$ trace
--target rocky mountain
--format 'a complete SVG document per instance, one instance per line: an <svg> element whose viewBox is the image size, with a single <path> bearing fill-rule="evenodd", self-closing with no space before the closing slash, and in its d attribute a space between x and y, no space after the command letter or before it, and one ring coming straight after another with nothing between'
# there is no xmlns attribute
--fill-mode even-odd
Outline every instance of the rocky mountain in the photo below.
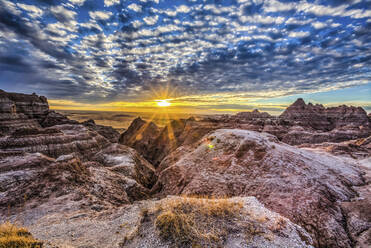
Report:
<svg viewBox="0 0 371 248"><path fill-rule="evenodd" d="M257 110L231 115L209 116L199 120L194 118L174 120L164 127L137 118L121 136L113 128L98 125L92 120L79 123L49 109L46 97L0 91L0 219L24 224L35 238L44 242L45 247L149 247L329 247L367 247L371 246L370 185L371 180L370 119L360 108L342 106L335 108L325 108L321 105L306 104L300 99L292 105L278 118Z"/></svg>

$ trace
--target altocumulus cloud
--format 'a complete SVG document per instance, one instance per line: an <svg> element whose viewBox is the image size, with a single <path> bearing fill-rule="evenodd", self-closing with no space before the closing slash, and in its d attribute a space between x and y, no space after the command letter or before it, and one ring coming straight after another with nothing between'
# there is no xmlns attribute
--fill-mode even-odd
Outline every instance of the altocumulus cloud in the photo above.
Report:
<svg viewBox="0 0 371 248"><path fill-rule="evenodd" d="M53 98L100 102L143 97L153 89L166 84L178 89L178 94L188 95L197 94L229 94L247 92L252 95L271 94L275 96L340 88L370 83L371 67L371 1L354 0L344 1L330 0L302 1L222 0L161 0L101 0L97 1L71 0L60 1L46 0L9 1L0 0L0 88L29 92L35 91Z"/></svg>

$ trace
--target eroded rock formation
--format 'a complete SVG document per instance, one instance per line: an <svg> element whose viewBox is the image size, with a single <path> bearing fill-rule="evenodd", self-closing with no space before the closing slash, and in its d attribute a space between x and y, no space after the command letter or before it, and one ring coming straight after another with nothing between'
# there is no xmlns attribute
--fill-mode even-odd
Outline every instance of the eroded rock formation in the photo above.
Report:
<svg viewBox="0 0 371 248"><path fill-rule="evenodd" d="M365 247L371 244L369 236L371 225L369 212L370 200L370 117L360 108L342 106L334 108L326 108L321 105L306 104L300 99L293 104L278 118L257 110L231 115L208 116L200 120L193 118L172 121L163 128L137 118L121 136L113 128L98 125L92 120L79 123L49 109L46 98L35 95L0 92L0 219L20 220L29 227L35 237L52 241L51 248L56 244L77 247L174 247L173 243L161 236L156 225L157 216L165 209L156 206L184 198L172 197L160 200L148 199L152 197L165 197L169 195L214 195L226 197L241 196L229 200L242 202L244 212L227 220L213 217L224 236L216 243L211 242L207 247L252 247ZM186 211L192 211L192 207L187 206ZM289 146L301 144L300 148Z"/></svg>
<svg viewBox="0 0 371 248"><path fill-rule="evenodd" d="M270 133L278 137L279 140L291 145L310 144L314 144L326 142L339 142L368 137L371 133L371 120L362 108L344 105L337 107L326 108L321 105L305 104L304 99L299 99L291 105L278 117L274 117L264 112L262 113L257 110L250 112L244 112L233 115L221 115L209 116L197 121L193 118L185 120L173 120L168 125L161 129L153 123L149 123L139 118L133 121L128 130L121 135L119 142L134 148L147 159L157 166L167 154L184 144L193 143L210 131L222 128L235 128Z"/></svg>
<svg viewBox="0 0 371 248"><path fill-rule="evenodd" d="M183 194L192 195L242 196L255 196L269 208L287 217L307 230L315 241L317 247L352 247L352 241L344 224L344 218L338 202L343 201L348 201L357 195L351 186L364 184L361 172L354 164L345 162L333 156L318 154L293 147L280 142L272 135L250 131L234 129L221 129L210 133L194 145L181 147L166 157L159 166L157 172L159 179L153 190L159 191L161 195Z"/></svg>

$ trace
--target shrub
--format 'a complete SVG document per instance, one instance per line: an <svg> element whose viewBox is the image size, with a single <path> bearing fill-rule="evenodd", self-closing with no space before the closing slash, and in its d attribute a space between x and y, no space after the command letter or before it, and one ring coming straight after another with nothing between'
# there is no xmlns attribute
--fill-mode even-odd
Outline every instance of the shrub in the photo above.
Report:
<svg viewBox="0 0 371 248"><path fill-rule="evenodd" d="M189 197L182 197L178 198L170 199L160 205L157 210L157 216L155 220L155 225L161 237L174 243L178 246L195 247L220 247L227 233L228 224L230 220L238 216L243 206L244 205L240 202L233 201L229 199L216 199Z"/></svg>
<svg viewBox="0 0 371 248"><path fill-rule="evenodd" d="M0 225L0 248L41 248L43 244L43 243L33 238L30 232L26 229L22 227L18 227L8 222L7 222Z"/></svg>

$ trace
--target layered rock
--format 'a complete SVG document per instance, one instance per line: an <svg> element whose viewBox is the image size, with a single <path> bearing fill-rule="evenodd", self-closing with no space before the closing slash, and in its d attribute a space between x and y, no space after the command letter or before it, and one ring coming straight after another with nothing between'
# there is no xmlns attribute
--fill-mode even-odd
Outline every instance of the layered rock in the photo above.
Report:
<svg viewBox="0 0 371 248"><path fill-rule="evenodd" d="M83 125L89 128L89 129L98 133L113 143L117 143L120 136L119 132L110 126L97 125L94 120L90 119L81 123L83 124Z"/></svg>
<svg viewBox="0 0 371 248"><path fill-rule="evenodd" d="M40 127L39 121L43 119L46 116L49 109L45 98L34 95L29 95L14 93L8 93L0 90L0 135L3 135L22 127L35 128Z"/></svg>
<svg viewBox="0 0 371 248"><path fill-rule="evenodd" d="M351 140L338 143L330 142L321 143L317 144L303 144L298 147L306 148L309 148L315 150L322 150L335 155L347 156L353 158L357 159L366 158L371 156L371 136L368 137L355 140Z"/></svg>
<svg viewBox="0 0 371 248"><path fill-rule="evenodd" d="M11 134L6 136L0 137L0 149L3 151L22 151L32 153L39 152L45 155L56 158L59 156L76 152L81 158L87 158L98 152L103 148L110 144L110 142L96 132L91 131L82 125L77 125L65 124L63 125L58 125L47 128L29 128L17 129Z"/></svg>
<svg viewBox="0 0 371 248"><path fill-rule="evenodd" d="M339 202L348 201L357 195L351 186L360 185L364 183L359 169L353 164L329 155L322 155L290 146L280 142L272 135L243 130L224 129L214 131L192 146L182 146L163 160L157 170L159 179L153 189L161 195L173 194L235 196L254 196L271 209L287 217L293 222L302 226L310 233L317 247L352 247L352 241L348 234Z"/></svg>
<svg viewBox="0 0 371 248"><path fill-rule="evenodd" d="M283 112L279 117L286 120L294 121L301 126L308 126L316 130L326 131L330 131L336 128L347 127L352 127L362 129L366 129L370 128L370 124L369 119L366 112L360 107L356 107L343 105L336 107L325 108L323 105L318 104L314 105L310 103L306 105L302 98L299 98Z"/></svg>
<svg viewBox="0 0 371 248"><path fill-rule="evenodd" d="M76 206L75 202L83 202L77 206L81 207L99 204L118 205L149 197L149 189L155 182L154 168L133 149L111 142L117 142L119 134L113 128L96 125L93 120L81 124L53 111L49 111L46 98L37 96L12 93L6 93L2 91L0 97L2 102L0 115L3 134L0 138L0 190L1 197L0 206L0 214L4 216L9 205L16 211L23 205L36 207L41 203L51 204L62 195L67 205Z"/></svg>
<svg viewBox="0 0 371 248"><path fill-rule="evenodd" d="M66 124L78 124L78 122L73 120L68 119L67 117L61 114L54 111L49 111L48 113L41 123L41 126L44 127L49 127L57 125Z"/></svg>
<svg viewBox="0 0 371 248"><path fill-rule="evenodd" d="M4 91L0 90L1 108L2 112L13 113L11 114L21 113L25 115L30 119L35 119L39 121L43 120L46 116L48 114L49 108L46 97L42 96L37 96L34 92L32 95L17 93L8 93Z"/></svg>
<svg viewBox="0 0 371 248"><path fill-rule="evenodd" d="M91 208L97 211L149 197L149 188L156 180L153 167L132 149L118 144L113 144L97 154L90 161L84 162L75 154L62 155L56 159L37 153L20 153L6 156L1 159L0 168L0 216L17 215L28 209L34 209L45 203L51 207L49 211L60 212L56 208L62 198L65 205L75 209L82 209ZM39 213L35 210L33 218L38 218Z"/></svg>

